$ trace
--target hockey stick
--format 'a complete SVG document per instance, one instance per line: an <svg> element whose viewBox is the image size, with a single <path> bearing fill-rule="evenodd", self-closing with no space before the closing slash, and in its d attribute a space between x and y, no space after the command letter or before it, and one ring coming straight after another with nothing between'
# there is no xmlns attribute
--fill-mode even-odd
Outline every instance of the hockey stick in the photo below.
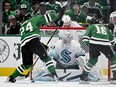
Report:
<svg viewBox="0 0 116 87"><path fill-rule="evenodd" d="M30 68L30 69L26 75L24 76L27 77L28 77L30 73L33 69L33 68L39 59L41 57L38 57L35 61ZM59 27L56 27L55 31L53 33L50 38L46 44L47 46L55 34Z"/></svg>
<svg viewBox="0 0 116 87"><path fill-rule="evenodd" d="M70 75L71 73L71 72L63 76L58 78L58 80L63 81L63 79Z"/></svg>
<svg viewBox="0 0 116 87"><path fill-rule="evenodd" d="M74 79L79 78L84 74L81 74L77 75L67 78L67 81L73 80Z"/></svg>

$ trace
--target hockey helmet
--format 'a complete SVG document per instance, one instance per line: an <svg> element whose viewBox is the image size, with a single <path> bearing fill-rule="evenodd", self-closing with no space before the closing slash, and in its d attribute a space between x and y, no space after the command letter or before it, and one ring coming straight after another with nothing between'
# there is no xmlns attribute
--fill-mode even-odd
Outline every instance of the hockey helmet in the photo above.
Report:
<svg viewBox="0 0 116 87"><path fill-rule="evenodd" d="M62 30L64 31L59 31L59 38L62 39L63 43L65 44L69 44L71 41L73 37L71 34L71 32L67 30Z"/></svg>
<svg viewBox="0 0 116 87"><path fill-rule="evenodd" d="M116 11L112 12L110 15L110 20L109 18L110 22L115 23L116 21L116 19L113 18L116 18Z"/></svg>
<svg viewBox="0 0 116 87"><path fill-rule="evenodd" d="M69 15L63 15L62 19L63 23L63 26L69 26L71 21L71 19Z"/></svg>

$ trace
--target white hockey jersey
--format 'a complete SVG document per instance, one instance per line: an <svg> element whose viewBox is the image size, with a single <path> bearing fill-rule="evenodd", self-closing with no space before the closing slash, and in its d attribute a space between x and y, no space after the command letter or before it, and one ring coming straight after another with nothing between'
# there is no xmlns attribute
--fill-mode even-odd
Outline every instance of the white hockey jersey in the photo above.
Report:
<svg viewBox="0 0 116 87"><path fill-rule="evenodd" d="M84 56L85 54L85 53L80 46L80 44L74 40L73 39L69 45L67 45L63 44L62 41L63 40L59 40L56 44L55 42L54 49L51 49L48 53L48 55L53 57L55 59L62 65L66 67L71 66L77 65L77 61L76 63L75 58L78 58L80 56Z"/></svg>

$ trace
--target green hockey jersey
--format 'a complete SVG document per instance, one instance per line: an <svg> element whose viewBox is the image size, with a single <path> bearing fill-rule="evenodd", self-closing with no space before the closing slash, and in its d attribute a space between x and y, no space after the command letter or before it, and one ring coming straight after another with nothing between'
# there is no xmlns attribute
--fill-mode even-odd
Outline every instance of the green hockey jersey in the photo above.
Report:
<svg viewBox="0 0 116 87"><path fill-rule="evenodd" d="M39 16L33 17L27 20L23 23L21 28L20 28L21 42L21 46L25 45L25 43L26 43L33 39L34 38L40 37L40 27L42 24L46 24L52 21L56 21L57 20L57 16L53 13L50 13L46 14L42 16L43 15Z"/></svg>
<svg viewBox="0 0 116 87"><path fill-rule="evenodd" d="M114 38L110 30L101 24L92 24L94 25L90 25L87 29L83 37L83 41L88 45L87 43L95 44L104 45L111 45L111 41L112 42Z"/></svg>

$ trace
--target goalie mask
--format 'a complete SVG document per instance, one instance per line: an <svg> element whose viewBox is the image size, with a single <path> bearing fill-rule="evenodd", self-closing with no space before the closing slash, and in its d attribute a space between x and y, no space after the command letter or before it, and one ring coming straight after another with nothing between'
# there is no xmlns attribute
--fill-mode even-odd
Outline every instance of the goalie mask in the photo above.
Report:
<svg viewBox="0 0 116 87"><path fill-rule="evenodd" d="M73 37L70 32L66 30L67 31L63 30L65 31L60 31L59 34L59 36L62 40L63 44L70 44L71 41Z"/></svg>

